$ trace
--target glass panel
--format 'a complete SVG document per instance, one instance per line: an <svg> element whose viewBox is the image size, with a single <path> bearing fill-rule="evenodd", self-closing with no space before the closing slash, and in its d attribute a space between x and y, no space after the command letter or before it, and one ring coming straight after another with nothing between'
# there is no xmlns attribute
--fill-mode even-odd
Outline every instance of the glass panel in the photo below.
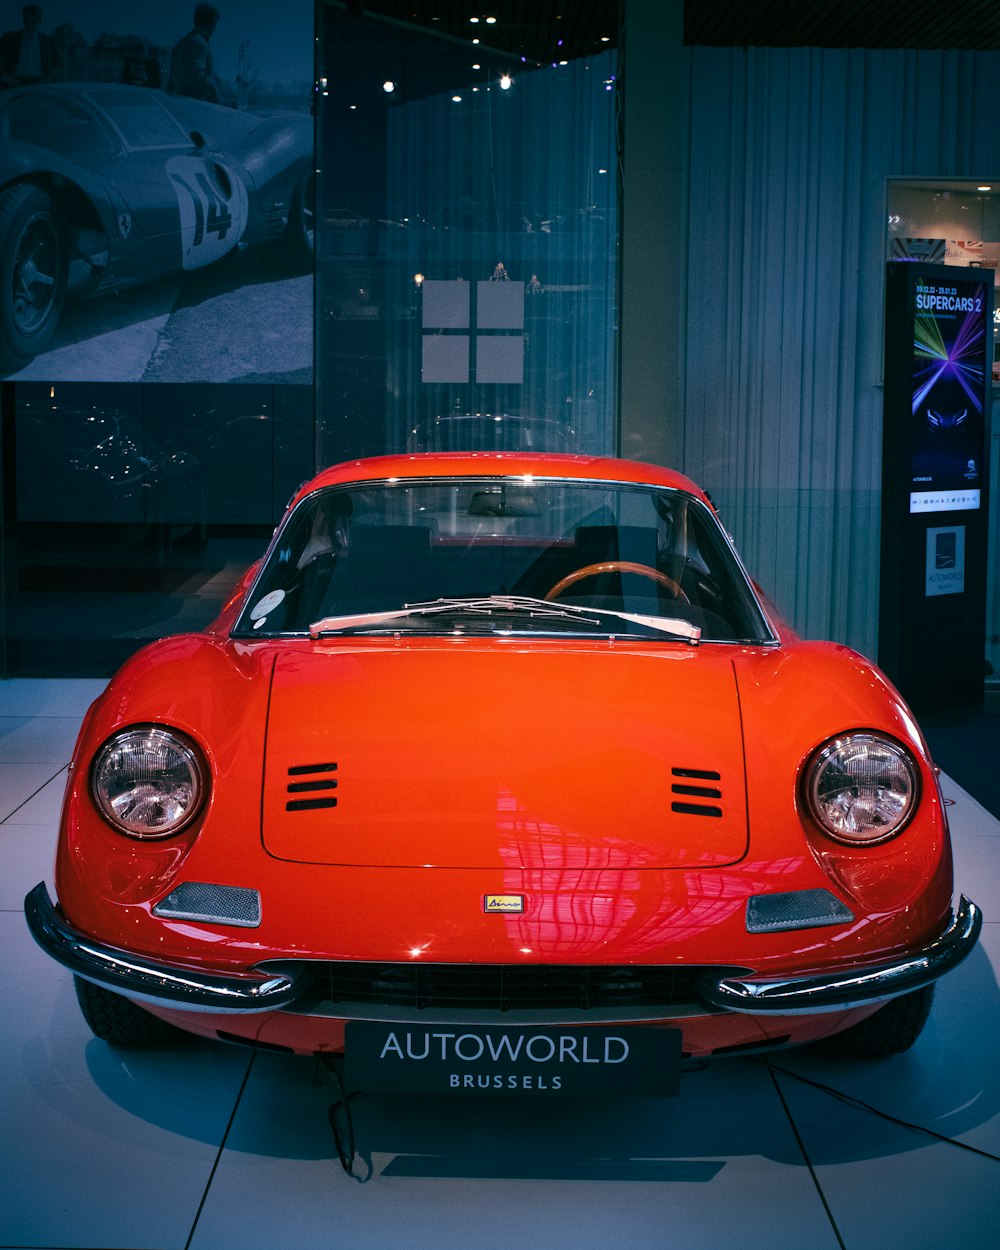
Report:
<svg viewBox="0 0 1000 1250"><path fill-rule="evenodd" d="M680 492L602 483L497 477L373 483L315 492L299 505L280 530L235 633L244 636L302 635L325 617L324 632L347 630L435 633L606 633L657 636L657 623L686 622L713 640L766 640L766 631L747 583L714 519L699 502ZM623 620L619 613L642 614L653 621Z"/></svg>
<svg viewBox="0 0 1000 1250"><path fill-rule="evenodd" d="M82 107L70 99L62 99L40 94L22 95L12 93L0 96L0 139L19 141L79 160L109 155L114 151L109 137L95 119Z"/></svg>
<svg viewBox="0 0 1000 1250"><path fill-rule="evenodd" d="M616 242L615 51L602 52L560 65L512 70L512 58L460 41L324 7L319 128L321 179L317 356L320 458L326 462L382 451L462 449L614 450Z"/></svg>
<svg viewBox="0 0 1000 1250"><path fill-rule="evenodd" d="M14 395L12 428L16 457L13 500L7 500L6 597L10 673L40 675L105 675L142 644L170 633L203 628L218 613L245 569L260 555L289 495L313 469L312 394L306 387L162 385L21 384L4 387L5 398Z"/></svg>
<svg viewBox="0 0 1000 1250"><path fill-rule="evenodd" d="M95 91L87 92L87 98L107 117L122 136L127 147L131 149L172 147L191 148L191 138L174 117L170 115L155 96L138 93L121 94L116 91Z"/></svg>

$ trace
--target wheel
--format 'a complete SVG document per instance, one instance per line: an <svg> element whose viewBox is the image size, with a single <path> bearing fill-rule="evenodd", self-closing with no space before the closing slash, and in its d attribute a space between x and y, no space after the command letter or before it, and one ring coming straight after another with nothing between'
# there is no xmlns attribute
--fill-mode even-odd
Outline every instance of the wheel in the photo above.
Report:
<svg viewBox="0 0 1000 1250"><path fill-rule="evenodd" d="M586 578L608 573L619 572L635 573L656 581L665 586L679 601L689 602L688 597L676 580L650 566L641 563L629 561L605 561L587 565L573 571L556 583L544 596L546 601L555 600L564 591L577 582Z"/></svg>
<svg viewBox="0 0 1000 1250"><path fill-rule="evenodd" d="M66 259L61 230L51 196L32 184L20 183L6 188L0 195L0 360L5 369L25 364L46 347L60 318L66 292Z"/></svg>
<svg viewBox="0 0 1000 1250"><path fill-rule="evenodd" d="M150 1014L123 997L79 977L74 977L76 995L84 1018L95 1035L113 1045L128 1046L152 1046L169 1044L187 1037L182 1031Z"/></svg>
<svg viewBox="0 0 1000 1250"><path fill-rule="evenodd" d="M892 1000L862 1022L828 1038L817 1044L825 1053L846 1058L883 1058L904 1052L916 1042L927 1020L933 1000L935 986L931 985Z"/></svg>
<svg viewBox="0 0 1000 1250"><path fill-rule="evenodd" d="M299 271L311 271L314 265L315 253L315 175L310 169L303 174L294 192L290 206L288 222L281 238L286 261Z"/></svg>

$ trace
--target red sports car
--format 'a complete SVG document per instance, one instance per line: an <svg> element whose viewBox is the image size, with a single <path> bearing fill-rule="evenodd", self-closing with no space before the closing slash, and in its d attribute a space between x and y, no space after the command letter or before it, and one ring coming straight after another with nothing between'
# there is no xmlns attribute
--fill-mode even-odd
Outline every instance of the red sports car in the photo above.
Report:
<svg viewBox="0 0 1000 1250"><path fill-rule="evenodd" d="M953 907L950 838L935 770L912 714L879 670L845 646L802 641L781 622L745 572L706 495L684 476L651 465L580 456L474 453L385 457L331 467L297 492L264 555L208 630L156 642L129 661L86 715L70 772L51 899L43 883L27 897L27 918L41 946L75 973L79 1002L95 1034L117 1044L158 1041L175 1030L301 1053L343 1052L355 1088L559 1092L673 1090L682 1057L741 1053L829 1038L844 1053L881 1056L907 1048L921 1032L937 979L975 946L982 916L965 896Z"/></svg>

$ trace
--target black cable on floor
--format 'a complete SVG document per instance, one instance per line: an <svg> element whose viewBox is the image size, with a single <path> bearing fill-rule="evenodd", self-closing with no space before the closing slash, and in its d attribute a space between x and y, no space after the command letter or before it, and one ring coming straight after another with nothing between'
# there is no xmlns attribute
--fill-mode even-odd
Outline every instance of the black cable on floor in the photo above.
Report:
<svg viewBox="0 0 1000 1250"><path fill-rule="evenodd" d="M360 1183L367 1183L373 1175L373 1165L369 1156L360 1155L368 1169L364 1176L354 1172L355 1160L358 1156L356 1149L354 1124L351 1103L363 1095L358 1092L349 1093L345 1090L342 1074L336 1057L330 1053L319 1056L334 1085L339 1098L330 1106L328 1114L335 1145L341 1165L346 1174Z"/></svg>
<svg viewBox="0 0 1000 1250"><path fill-rule="evenodd" d="M999 1156L938 1132L925 1126L907 1121L873 1106L856 1097L788 1069L773 1064L767 1059L748 1059L747 1061L766 1068L773 1074L781 1074L820 1091L849 1105L868 1112L898 1126L927 1135L946 1144L952 1145L995 1162L1000 1162Z"/></svg>

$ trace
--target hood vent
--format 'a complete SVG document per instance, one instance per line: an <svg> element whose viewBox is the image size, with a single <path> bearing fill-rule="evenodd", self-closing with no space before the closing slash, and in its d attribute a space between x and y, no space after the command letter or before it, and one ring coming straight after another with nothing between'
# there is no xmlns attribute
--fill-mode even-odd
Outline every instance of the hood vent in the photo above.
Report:
<svg viewBox="0 0 1000 1250"><path fill-rule="evenodd" d="M336 778L332 776L339 766L334 761L317 764L292 766L288 768L288 782L286 792L289 798L285 805L286 812L294 812L336 807L338 799L331 792L337 789L338 783Z"/></svg>
<svg viewBox="0 0 1000 1250"><path fill-rule="evenodd" d="M718 771L676 767L671 769L673 780L671 790L676 797L671 804L671 810L677 814L714 818L721 818L723 814L721 806L711 800L722 800L722 791L718 784L722 780Z"/></svg>

